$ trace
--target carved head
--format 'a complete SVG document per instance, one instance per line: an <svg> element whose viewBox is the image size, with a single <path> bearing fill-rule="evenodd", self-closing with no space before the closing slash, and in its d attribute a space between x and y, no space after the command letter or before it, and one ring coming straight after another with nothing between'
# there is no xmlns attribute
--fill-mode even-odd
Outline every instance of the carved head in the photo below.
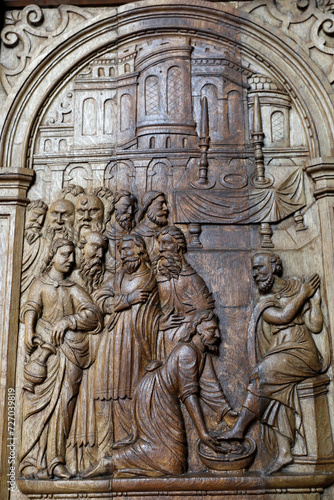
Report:
<svg viewBox="0 0 334 500"><path fill-rule="evenodd" d="M201 311L197 311L193 316L185 334L180 340L185 342L189 342L197 333L200 337L201 341L209 352L218 353L218 346L220 339L219 322L217 317L212 310L203 310Z"/></svg>
<svg viewBox="0 0 334 500"><path fill-rule="evenodd" d="M258 288L261 293L268 293L271 289L273 285L275 280L275 276L282 276L283 269L282 268L282 262L280 258L277 254L270 252L261 252L252 256L252 260L253 278Z"/></svg>
<svg viewBox="0 0 334 500"><path fill-rule="evenodd" d="M52 241L51 246L50 244L48 255L45 261L44 272L49 272L53 268L57 271L64 274L68 274L74 266L75 260L74 251L75 247L73 242L69 240L63 238L59 238Z"/></svg>
<svg viewBox="0 0 334 500"><path fill-rule="evenodd" d="M57 200L51 204L48 212L47 221L46 234L51 241L57 238L72 238L73 234L74 215L75 211L74 205L71 201L64 199L60 199L62 200Z"/></svg>
<svg viewBox="0 0 334 500"><path fill-rule="evenodd" d="M80 268L79 273L87 288L89 293L91 293L101 285L104 277L104 266L103 257L108 245L108 240L99 232L88 232L85 237L81 239L78 245L81 250Z"/></svg>
<svg viewBox="0 0 334 500"><path fill-rule="evenodd" d="M138 219L139 223L145 216L158 227L163 227L167 225L168 221L168 216L169 212L168 210L166 198L164 193L155 191L151 191L144 194L142 201L142 208L139 214Z"/></svg>
<svg viewBox="0 0 334 500"><path fill-rule="evenodd" d="M86 194L77 199L76 205L76 218L75 222L76 238L79 241L83 237L90 231L95 231L99 232L102 230L103 226L104 206L102 201L96 196L92 194Z"/></svg>
<svg viewBox="0 0 334 500"><path fill-rule="evenodd" d="M129 274L134 273L138 269L142 262L146 262L150 267L150 260L146 248L145 242L141 236L135 235L127 235L117 244L117 248L120 254L122 264L122 268L125 272Z"/></svg>
<svg viewBox="0 0 334 500"><path fill-rule="evenodd" d="M182 266L182 256L187 250L187 246L185 237L182 231L176 226L167 226L160 231L157 236L157 240L159 244L159 253L154 262L155 272L164 276L170 279L173 277L177 278L181 272Z"/></svg>
<svg viewBox="0 0 334 500"><path fill-rule="evenodd" d="M115 212L115 218L118 224L125 230L129 232L134 226L134 222L135 214L137 210L137 198L128 191L117 191L115 195L113 203L112 212Z"/></svg>
<svg viewBox="0 0 334 500"><path fill-rule="evenodd" d="M27 207L26 212L25 237L30 244L37 239L41 234L41 230L43 226L46 214L48 208L46 204L41 200L35 200L30 203Z"/></svg>

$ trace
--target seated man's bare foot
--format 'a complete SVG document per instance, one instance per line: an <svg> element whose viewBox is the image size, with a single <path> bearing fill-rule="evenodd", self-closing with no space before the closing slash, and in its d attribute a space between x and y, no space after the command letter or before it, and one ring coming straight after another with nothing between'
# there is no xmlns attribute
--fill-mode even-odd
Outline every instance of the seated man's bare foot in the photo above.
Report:
<svg viewBox="0 0 334 500"><path fill-rule="evenodd" d="M100 476L111 475L113 471L112 468L112 461L111 457L109 458L105 458L101 459L99 463L96 466L89 470L81 474L81 477L85 479L92 478Z"/></svg>
<svg viewBox="0 0 334 500"><path fill-rule="evenodd" d="M243 438L243 434L242 430L239 429L237 425L236 425L230 430L225 431L218 437L216 438L219 440L242 440Z"/></svg>
<svg viewBox="0 0 334 500"><path fill-rule="evenodd" d="M293 458L291 454L287 453L283 455L279 455L265 470L266 474L271 474L280 471L283 467L288 465L292 463L293 462Z"/></svg>
<svg viewBox="0 0 334 500"><path fill-rule="evenodd" d="M53 476L58 478L65 479L69 479L74 476L70 473L70 472L65 465L61 464L60 464L56 466L53 471Z"/></svg>

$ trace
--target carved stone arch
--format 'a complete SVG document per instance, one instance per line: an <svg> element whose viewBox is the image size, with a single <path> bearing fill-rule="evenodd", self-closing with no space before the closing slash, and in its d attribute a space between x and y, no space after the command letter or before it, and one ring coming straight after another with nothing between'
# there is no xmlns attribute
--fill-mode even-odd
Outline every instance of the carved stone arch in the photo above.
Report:
<svg viewBox="0 0 334 500"><path fill-rule="evenodd" d="M243 56L250 64L254 61L273 74L278 81L283 82L288 86L301 116L305 117L306 127L310 132L308 136L310 145L309 149L312 157L331 156L331 131L334 127L333 120L333 107L325 93L330 92L329 83L323 82L318 67L292 42L289 48L281 38L279 31L271 27L271 32L255 24L250 15L230 12L226 14L223 7L196 1L190 8L191 0L188 6L181 9L187 13L187 24L192 25L192 14L205 15L208 8L213 19L219 19L222 15L231 27L236 27L240 32L238 45L243 51ZM22 83L21 88L8 99L4 111L7 115L4 121L1 137L1 160L3 165L12 165L15 154L15 164L19 163L22 168L26 163L28 145L35 123L31 117L38 117L43 107L44 95L51 95L56 86L62 81L64 75L73 74L74 68L85 65L86 59L107 45L109 49L116 41L116 32L112 29L117 21L117 16L109 14L107 18L90 21L88 26L78 34L62 36L35 62L29 76ZM140 29L136 18L136 7L122 6L119 11L124 13L125 19L132 24L132 36ZM223 34L215 22L211 27L218 39ZM317 81L316 90L317 96L306 84L310 81ZM161 16L172 8L172 4L161 6ZM62 70L56 69L56 62L60 63ZM317 137L317 130L323 129L323 133ZM197 28L197 35L201 35L201 29ZM147 4L146 11L149 15L150 8ZM30 116L28 124L26 116ZM10 105L12 113L8 112ZM20 141L15 140L20 135ZM302 86L303 94L299 91ZM21 148L15 145L19 143Z"/></svg>
<svg viewBox="0 0 334 500"><path fill-rule="evenodd" d="M30 189L29 194L32 200L37 199L43 198L47 194L52 198L59 190L61 183L59 183L59 188L55 187L52 182L52 171L48 165L44 164L45 165L36 165L35 170L36 181Z"/></svg>
<svg viewBox="0 0 334 500"><path fill-rule="evenodd" d="M77 185L81 185L85 190L92 187L93 179L93 173L91 165L88 163L69 163L66 167L63 173L63 187L66 188L70 184Z"/></svg>
<svg viewBox="0 0 334 500"><path fill-rule="evenodd" d="M105 180L105 185L113 192L121 190L126 190L132 192L134 191L135 169L132 161L127 160L123 160L117 162L113 161L108 164L105 170L104 178Z"/></svg>
<svg viewBox="0 0 334 500"><path fill-rule="evenodd" d="M147 170L147 182L146 191L161 191L167 193L171 192L173 175L172 169L172 165L167 159L163 158L164 159L152 160L150 163Z"/></svg>

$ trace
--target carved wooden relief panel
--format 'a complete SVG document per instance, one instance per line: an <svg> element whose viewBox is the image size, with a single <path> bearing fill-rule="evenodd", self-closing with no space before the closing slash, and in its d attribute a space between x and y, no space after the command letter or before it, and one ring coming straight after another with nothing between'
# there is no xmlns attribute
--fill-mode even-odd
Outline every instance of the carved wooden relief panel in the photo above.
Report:
<svg viewBox="0 0 334 500"><path fill-rule="evenodd" d="M288 498L316 500L334 480L333 405L331 357L333 301L331 220L332 162L330 85L308 59L290 55L286 34L275 47L263 24L267 17L278 20L279 5L266 14L261 1L253 18L248 1L244 10L202 2L167 2L136 3L119 9L64 6L49 10L33 6L8 13L2 33L2 91L4 107L12 98L18 112L15 120L9 113L4 125L3 166L26 168L4 186L8 191L32 171L35 177L28 191L1 202L21 205L16 240L3 239L1 253L7 256L9 240L20 257L10 286L16 287L15 345L8 347L8 369L16 388L15 438L16 462L15 483L10 498L157 498L161 496L225 498ZM1 216L3 234L9 234L8 218Z"/></svg>

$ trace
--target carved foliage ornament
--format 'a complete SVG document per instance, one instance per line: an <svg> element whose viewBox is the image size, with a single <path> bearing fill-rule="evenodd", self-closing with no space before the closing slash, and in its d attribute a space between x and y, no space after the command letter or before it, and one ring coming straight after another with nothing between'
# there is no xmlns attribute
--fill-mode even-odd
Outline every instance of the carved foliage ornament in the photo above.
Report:
<svg viewBox="0 0 334 500"><path fill-rule="evenodd" d="M41 54L46 47L56 38L71 26L74 26L90 18L91 14L87 11L75 6L61 5L57 8L57 16L49 16L47 9L42 9L37 5L30 5L21 10L10 11L5 14L5 26L1 33L1 41L6 48L11 49L10 59L11 59L10 67L5 63L1 64L1 81L7 93L15 83L15 78L25 70L31 61Z"/></svg>

